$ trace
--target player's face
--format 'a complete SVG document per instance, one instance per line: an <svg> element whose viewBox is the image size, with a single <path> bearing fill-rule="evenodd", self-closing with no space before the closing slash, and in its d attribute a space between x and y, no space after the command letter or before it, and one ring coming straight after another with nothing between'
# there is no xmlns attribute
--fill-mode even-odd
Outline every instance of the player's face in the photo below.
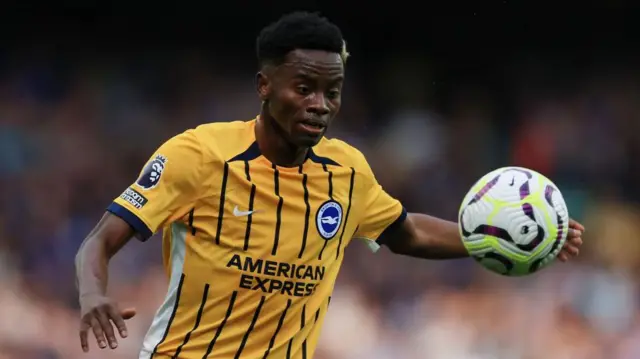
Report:
<svg viewBox="0 0 640 359"><path fill-rule="evenodd" d="M288 141L298 147L310 147L316 145L321 139L340 108L341 102L341 93L344 76L344 66L339 54L324 51L310 50L294 50L286 58L284 63L272 70L267 78L262 80L264 87L260 90L263 100L267 100L269 114L273 117Z"/></svg>

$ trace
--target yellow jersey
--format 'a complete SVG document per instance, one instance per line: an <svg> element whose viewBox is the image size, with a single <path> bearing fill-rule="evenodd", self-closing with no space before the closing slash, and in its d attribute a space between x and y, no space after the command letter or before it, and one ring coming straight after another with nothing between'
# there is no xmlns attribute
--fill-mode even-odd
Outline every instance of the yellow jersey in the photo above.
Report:
<svg viewBox="0 0 640 359"><path fill-rule="evenodd" d="M339 140L323 138L309 153L304 163L296 167L278 167L263 156L256 141L255 120L205 124L173 137L158 148L133 184L106 209L130 224L143 240L163 229L163 258L169 279L168 292L145 337L139 358L183 358L187 359L220 358L271 359L312 358L346 247L354 237L375 242L385 229L404 220L406 212L400 203L385 192L377 182L365 158L359 151Z"/></svg>

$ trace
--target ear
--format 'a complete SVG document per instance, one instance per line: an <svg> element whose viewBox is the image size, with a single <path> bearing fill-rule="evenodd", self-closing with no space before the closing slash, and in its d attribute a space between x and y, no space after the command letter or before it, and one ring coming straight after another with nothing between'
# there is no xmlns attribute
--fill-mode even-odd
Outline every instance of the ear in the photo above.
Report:
<svg viewBox="0 0 640 359"><path fill-rule="evenodd" d="M256 89L259 97L261 101L267 100L270 94L271 90L271 83L267 75L262 71L261 71L256 74Z"/></svg>

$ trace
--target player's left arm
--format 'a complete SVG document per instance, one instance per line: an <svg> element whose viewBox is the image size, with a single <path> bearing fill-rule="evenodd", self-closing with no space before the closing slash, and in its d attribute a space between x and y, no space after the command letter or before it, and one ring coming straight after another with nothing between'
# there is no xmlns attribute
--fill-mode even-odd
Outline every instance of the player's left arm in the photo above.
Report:
<svg viewBox="0 0 640 359"><path fill-rule="evenodd" d="M382 237L379 238L378 244L387 246L393 253L428 259L450 259L467 257L469 254L462 243L458 228L456 223L428 215L417 213L408 213L404 221L400 224L387 230Z"/></svg>
<svg viewBox="0 0 640 359"><path fill-rule="evenodd" d="M373 250L377 250L382 245L387 246L393 253L428 259L450 259L467 257L468 253L462 242L457 223L420 213L408 213L398 200L388 194L370 173L369 178L369 189L364 201L365 207L364 214L354 237L365 239ZM570 220L568 237L563 250L558 257L562 262L578 255L582 240L581 236L584 228L580 223Z"/></svg>
<svg viewBox="0 0 640 359"><path fill-rule="evenodd" d="M462 243L457 223L418 213L408 213L404 221L400 224L391 228L378 240L378 244L387 246L393 253L428 259L450 259L467 257L468 253ZM583 225L571 219L568 237L562 252L557 257L562 261L567 261L570 257L579 255L579 249L582 244L581 234L584 230Z"/></svg>
<svg viewBox="0 0 640 359"><path fill-rule="evenodd" d="M435 217L417 213L408 213L399 201L388 194L372 175L368 179L370 183L363 202L365 210L354 237L366 240L370 248L376 251L383 245L389 248L393 253L429 259L443 259L467 257L468 253L462 243L456 223Z"/></svg>

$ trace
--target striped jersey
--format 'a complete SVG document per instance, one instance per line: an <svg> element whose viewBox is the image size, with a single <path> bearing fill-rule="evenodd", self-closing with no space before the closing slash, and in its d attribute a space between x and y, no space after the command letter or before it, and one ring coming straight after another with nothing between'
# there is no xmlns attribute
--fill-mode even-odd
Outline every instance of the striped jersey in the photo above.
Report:
<svg viewBox="0 0 640 359"><path fill-rule="evenodd" d="M139 358L179 358L192 359L236 358L257 359L312 358L337 275L344 257L344 249L354 237L374 242L388 228L399 224L407 216L404 207L379 186L363 154L340 140L323 138L310 152L302 165L295 167L276 166L262 155L255 138L255 120L205 124L173 137L160 146L144 167L136 181L115 200L106 210L126 220L143 240L162 230L164 263L169 279L167 294L146 335Z"/></svg>

